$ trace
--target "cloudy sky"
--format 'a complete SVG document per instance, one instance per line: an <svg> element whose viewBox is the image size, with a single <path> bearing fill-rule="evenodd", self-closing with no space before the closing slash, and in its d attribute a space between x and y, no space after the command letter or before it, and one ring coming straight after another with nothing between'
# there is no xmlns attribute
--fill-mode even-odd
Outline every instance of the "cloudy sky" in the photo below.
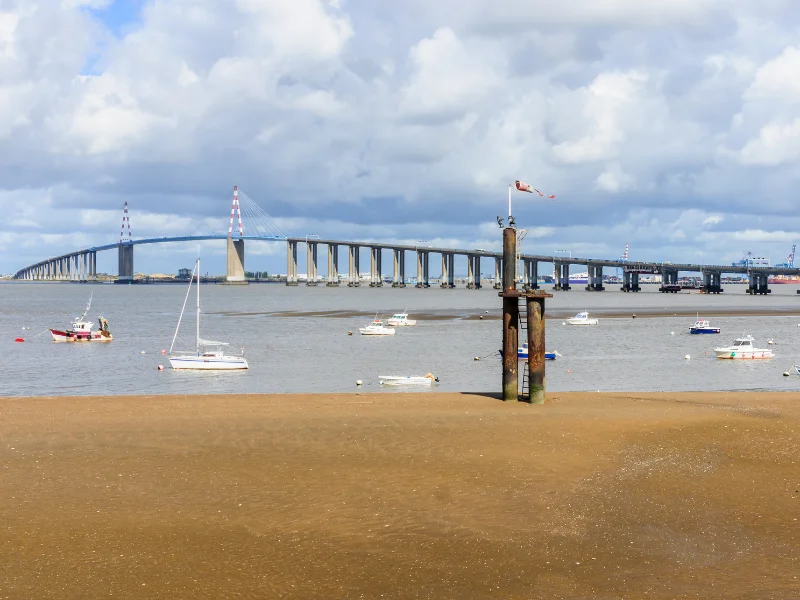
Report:
<svg viewBox="0 0 800 600"><path fill-rule="evenodd" d="M227 232L232 187L235 183L290 235L416 243L422 239L441 246L500 249L495 216L505 214L508 182L521 178L557 200L516 193L514 211L518 225L529 229L523 251L544 254L567 248L574 256L619 257L629 243L631 259L727 263L750 252L782 263L800 234L797 202L800 149L800 19L795 0L491 0L402 0L0 0L0 272L8 273L49 256L119 239L123 202L128 201L134 238ZM169 272L190 265L197 243L136 247L136 271ZM285 244L247 243L247 269L285 270ZM224 270L224 244L216 241L200 249L211 272ZM99 255L100 270L117 271L114 252Z"/></svg>

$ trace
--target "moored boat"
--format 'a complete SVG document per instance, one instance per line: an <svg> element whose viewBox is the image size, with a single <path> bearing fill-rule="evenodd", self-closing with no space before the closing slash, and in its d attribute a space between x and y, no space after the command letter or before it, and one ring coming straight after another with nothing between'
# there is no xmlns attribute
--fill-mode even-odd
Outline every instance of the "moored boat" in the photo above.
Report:
<svg viewBox="0 0 800 600"><path fill-rule="evenodd" d="M421 385L430 386L440 380L431 373L428 373L424 376L379 376L379 383L382 385Z"/></svg>
<svg viewBox="0 0 800 600"><path fill-rule="evenodd" d="M746 335L736 339L731 346L713 348L718 359L769 359L773 357L773 353L771 349L760 349L753 346L754 337Z"/></svg>
<svg viewBox="0 0 800 600"><path fill-rule="evenodd" d="M359 332L363 335L395 335L396 331L394 328L386 327L381 320L376 317L370 324L362 328L359 328Z"/></svg>
<svg viewBox="0 0 800 600"><path fill-rule="evenodd" d="M98 341L106 342L114 339L108 329L108 321L102 316L98 317L99 330L92 331L94 323L84 320L91 306L92 294L83 314L72 323L71 329L61 330L51 328L50 331L54 342L75 342Z"/></svg>
<svg viewBox="0 0 800 600"><path fill-rule="evenodd" d="M598 325L598 318L589 318L588 312L584 311L577 314L573 317L566 320L567 323L571 325Z"/></svg>
<svg viewBox="0 0 800 600"><path fill-rule="evenodd" d="M404 311L404 312L395 314L387 320L387 325L395 327L400 326L416 326L417 322L418 321L414 320L408 319L408 313Z"/></svg>
<svg viewBox="0 0 800 600"><path fill-rule="evenodd" d="M698 314L696 322L690 328L690 334L716 334L720 333L720 328L716 327L711 327L709 321L705 319L700 319Z"/></svg>
<svg viewBox="0 0 800 600"><path fill-rule="evenodd" d="M518 359L523 360L527 360L529 357L528 344L523 342L523 345L518 348ZM545 360L555 360L557 356L559 356L558 352L547 352L546 350L544 356Z"/></svg>
<svg viewBox="0 0 800 600"><path fill-rule="evenodd" d="M201 339L200 334L200 261L198 257L191 277L186 296L169 352L169 360L172 368L178 370L241 370L248 369L249 365L243 354L226 354L223 349L228 343ZM196 284L196 321L195 350L178 352L173 355L173 351L192 284L194 280L195 272L197 277Z"/></svg>

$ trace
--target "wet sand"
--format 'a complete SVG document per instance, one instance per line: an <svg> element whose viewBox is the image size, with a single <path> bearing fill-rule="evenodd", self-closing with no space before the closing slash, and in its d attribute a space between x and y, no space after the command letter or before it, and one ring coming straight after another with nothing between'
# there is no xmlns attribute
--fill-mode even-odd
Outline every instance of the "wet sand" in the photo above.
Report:
<svg viewBox="0 0 800 600"><path fill-rule="evenodd" d="M551 394L546 405L507 404L481 394L355 394L336 395L154 396L0 399L0 509L3 538L0 553L0 597L19 598L527 598L667 598L786 599L800 596L800 393Z"/></svg>

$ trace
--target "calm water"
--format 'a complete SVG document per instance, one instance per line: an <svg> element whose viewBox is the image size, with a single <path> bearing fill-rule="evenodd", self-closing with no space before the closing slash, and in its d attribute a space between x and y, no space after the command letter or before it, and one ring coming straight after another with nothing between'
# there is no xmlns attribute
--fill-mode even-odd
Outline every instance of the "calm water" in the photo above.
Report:
<svg viewBox="0 0 800 600"><path fill-rule="evenodd" d="M233 347L244 347L251 369L236 373L176 372L160 350L169 348L186 290L184 285L96 285L7 283L0 285L0 345L3 349L0 370L0 396L201 393L331 392L356 391L355 380L363 379L365 390L378 390L377 375L437 374L441 391L500 391L501 370L496 354L502 342L499 320L464 320L465 316L486 312L499 316L500 301L495 290L392 289L304 287L290 288L280 285L221 286L202 285L202 337L232 342ZM749 297L743 285L728 285L720 296L693 294L661 295L653 285L638 293L568 291L548 300L547 314L562 317L584 310L620 313L624 318L601 318L598 327L565 327L560 319L547 320L547 348L564 356L547 364L548 391L794 390L800 388L800 377L781 375L800 359L800 297L797 286L775 286L769 297ZM403 309L446 316L443 320L426 320L391 337L367 337L357 334L369 317L275 316L282 311L363 311L387 315ZM80 314L91 292L95 293L89 317L106 316L115 340L107 344L54 344L46 328L69 326L71 318ZM712 347L727 344L744 332L754 335L760 347L773 337L776 356L772 361L723 361L713 358ZM677 311L731 310L756 308L768 312L792 311L795 316L720 316L711 323L722 328L721 335L688 335L693 318L671 316ZM194 343L194 317L191 299L177 346L189 349ZM631 313L657 312L664 317L631 319Z"/></svg>

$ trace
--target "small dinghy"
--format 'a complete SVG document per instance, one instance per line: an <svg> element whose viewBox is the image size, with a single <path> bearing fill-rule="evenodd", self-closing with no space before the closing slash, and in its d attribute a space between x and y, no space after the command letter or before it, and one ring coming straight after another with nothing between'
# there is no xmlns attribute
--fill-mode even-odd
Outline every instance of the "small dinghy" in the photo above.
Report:
<svg viewBox="0 0 800 600"><path fill-rule="evenodd" d="M391 385L395 386L406 385L419 385L430 386L434 383L440 380L431 373L428 373L424 376L379 376L379 383L382 385Z"/></svg>

